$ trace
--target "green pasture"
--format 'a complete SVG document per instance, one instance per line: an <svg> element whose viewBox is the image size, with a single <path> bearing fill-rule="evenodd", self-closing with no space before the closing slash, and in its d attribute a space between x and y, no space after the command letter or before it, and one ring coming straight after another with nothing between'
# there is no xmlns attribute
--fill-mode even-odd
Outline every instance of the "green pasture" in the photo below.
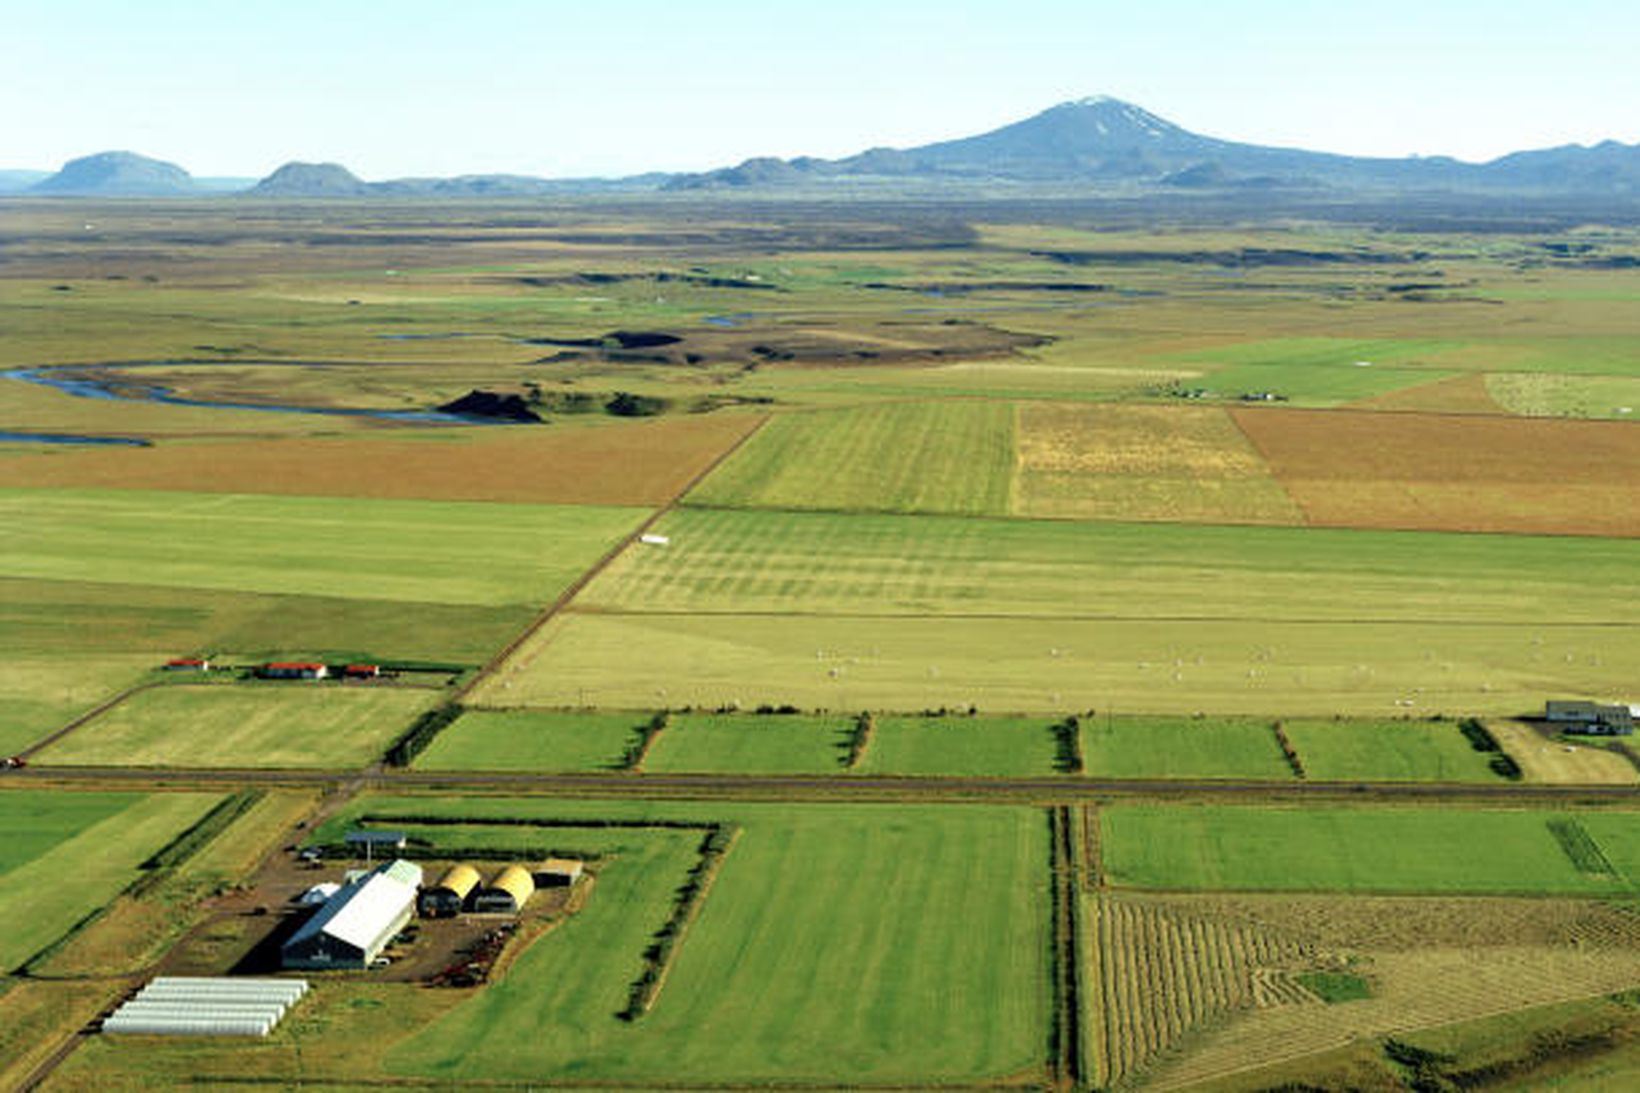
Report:
<svg viewBox="0 0 1640 1093"><path fill-rule="evenodd" d="M608 507L523 505L244 495L24 489L0 491L0 520L9 530L0 552L0 576L44 580L88 580L196 589L488 606L549 601L641 519L641 510Z"/></svg>
<svg viewBox="0 0 1640 1093"><path fill-rule="evenodd" d="M39 753L39 762L58 765L282 768L287 767L333 768L360 767L377 758L419 713L438 698L435 692L420 689L298 682L241 685L163 686L135 694Z"/></svg>
<svg viewBox="0 0 1640 1093"><path fill-rule="evenodd" d="M39 823L44 834L23 836L26 858L13 851L6 853L10 864L0 896L0 969L14 969L107 902L138 877L139 865L198 819L220 798L207 793L95 794L80 802L76 793L19 791L0 794L0 814L12 836Z"/></svg>
<svg viewBox="0 0 1640 1093"><path fill-rule="evenodd" d="M496 1078L728 1084L772 1082L922 1083L999 1080L1041 1068L1047 1023L1047 825L1040 811L1022 808L568 801L365 796L331 821L318 837L370 815L385 823L420 816L730 822L741 829L676 956L654 1010L632 1024L615 1019L654 931L663 920L698 839L627 830L601 836L626 848L600 864L597 884L584 910L531 946L503 979L401 1043L387 1063L394 1074L454 1081L480 1067ZM348 1037L347 1021L339 1018L322 1035Z"/></svg>
<svg viewBox="0 0 1640 1093"><path fill-rule="evenodd" d="M1014 460L1014 414L1010 404L970 401L887 402L840 410L797 413L776 417L688 497L690 504L820 510L1006 514L1009 506Z"/></svg>
<svg viewBox="0 0 1640 1093"><path fill-rule="evenodd" d="M1475 751L1454 722L1385 720L1283 721L1284 730L1299 755L1311 780L1474 782L1498 781L1498 776L1488 768L1489 754Z"/></svg>
<svg viewBox="0 0 1640 1093"><path fill-rule="evenodd" d="M607 568L577 600L577 606L633 612L1022 616L1107 618L1490 622L1526 627L1538 619L1562 623L1628 621L1640 613L1640 598L1630 577L1640 566L1640 541L1266 527L1230 527L880 515L684 510L668 514L656 528L671 539L667 547L634 546Z"/></svg>
<svg viewBox="0 0 1640 1093"><path fill-rule="evenodd" d="M805 709L908 711L942 708L1055 715L1089 709L1152 714L1282 714L1295 717L1512 715L1541 706L1545 694L1620 694L1632 685L1631 665L1640 657L1640 624L1559 625L1406 621L1304 623L1261 618L1205 620L816 616L721 614L637 615L570 613L551 621L478 689L476 702L555 708L585 704L616 709L789 703Z"/></svg>
<svg viewBox="0 0 1640 1093"><path fill-rule="evenodd" d="M566 711L522 710L470 710L441 732L415 762L416 768L432 770L473 770L570 772L615 770L623 753L652 714L582 710Z"/></svg>
<svg viewBox="0 0 1640 1093"><path fill-rule="evenodd" d="M1287 780L1293 776L1268 722L1251 719L1120 717L1095 714L1080 719L1086 771L1090 776L1116 778L1221 778Z"/></svg>
<svg viewBox="0 0 1640 1093"><path fill-rule="evenodd" d="M809 773L836 773L845 757L852 720L844 716L675 714L669 727L659 734L645 759L643 769L653 773L698 772L746 774Z"/></svg>
<svg viewBox="0 0 1640 1093"><path fill-rule="evenodd" d="M1579 872L1546 826L1561 813L1540 809L1381 808L1117 805L1100 810L1101 848L1106 877L1112 885L1150 889L1323 891L1452 894L1512 893L1581 895L1628 894L1628 883ZM1640 835L1640 813L1601 812L1579 817L1608 852Z"/></svg>
<svg viewBox="0 0 1640 1093"><path fill-rule="evenodd" d="M1023 777L1052 775L1056 770L1057 749L1050 718L956 717L878 717L870 743L857 770L869 774L926 776Z"/></svg>

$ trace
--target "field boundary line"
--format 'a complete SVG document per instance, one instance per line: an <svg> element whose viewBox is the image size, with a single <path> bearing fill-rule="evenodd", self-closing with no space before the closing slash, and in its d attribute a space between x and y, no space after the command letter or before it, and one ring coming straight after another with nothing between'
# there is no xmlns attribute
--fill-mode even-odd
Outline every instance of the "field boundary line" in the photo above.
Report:
<svg viewBox="0 0 1640 1093"><path fill-rule="evenodd" d="M595 563L572 582L519 633L483 664L467 681L455 689L449 701L454 704L461 704L525 644L568 606L596 578L665 516L675 509L683 499L758 434L771 419L771 415L762 415L751 428L721 452L665 502L659 506L635 528L603 554Z"/></svg>
<svg viewBox="0 0 1640 1093"><path fill-rule="evenodd" d="M653 608L635 609L599 605L577 608L580 614L638 618L744 617L749 618L811 618L880 621L907 620L962 621L1094 622L1181 623L1199 624L1222 623L1259 623L1307 625L1472 627L1521 626L1519 618L1458 619L1451 618L1335 617L1284 617L1272 615L1150 615L1082 613L962 612L937 613L894 611L834 611L795 609ZM1638 629L1640 623L1619 619L1532 622L1536 629Z"/></svg>
<svg viewBox="0 0 1640 1093"><path fill-rule="evenodd" d="M16 753L20 758L31 759L36 753L50 747L65 737L138 694L165 685L159 681L150 680L130 687L112 696L90 710L79 715L65 725Z"/></svg>

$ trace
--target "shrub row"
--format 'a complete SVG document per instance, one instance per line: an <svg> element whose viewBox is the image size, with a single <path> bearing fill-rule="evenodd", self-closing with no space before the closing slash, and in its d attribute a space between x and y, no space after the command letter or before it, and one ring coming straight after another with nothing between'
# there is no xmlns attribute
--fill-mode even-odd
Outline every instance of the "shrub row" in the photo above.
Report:
<svg viewBox="0 0 1640 1093"><path fill-rule="evenodd" d="M641 770L642 765L659 734L671 726L671 712L663 710L657 713L643 726L637 730L639 736L624 750L617 769L634 772Z"/></svg>
<svg viewBox="0 0 1640 1093"><path fill-rule="evenodd" d="M1279 720L1272 723L1273 731L1277 742L1285 758L1295 777L1302 780L1307 778L1307 773L1303 764L1302 759L1286 733L1283 723Z"/></svg>
<svg viewBox="0 0 1640 1093"><path fill-rule="evenodd" d="M1071 715L1052 727L1056 746L1055 769L1062 773L1079 774L1085 772L1085 759L1083 751L1080 716Z"/></svg>
<svg viewBox="0 0 1640 1093"><path fill-rule="evenodd" d="M432 741L438 734L455 721L465 712L463 707L456 703L447 703L424 712L388 747L383 760L388 766L400 768L407 767Z"/></svg>
<svg viewBox="0 0 1640 1093"><path fill-rule="evenodd" d="M856 717L849 736L848 749L843 765L847 769L855 769L863 759L876 728L875 716L869 711L864 711Z"/></svg>
<svg viewBox="0 0 1640 1093"><path fill-rule="evenodd" d="M633 820L602 818L579 819L510 817L466 817L439 815L394 814L390 815L362 814L354 822L360 826L376 824L435 826L499 826L553 828L712 830L714 825L707 822L663 819Z"/></svg>
<svg viewBox="0 0 1640 1093"><path fill-rule="evenodd" d="M1474 750L1482 753L1501 752L1501 748L1495 737L1485 725L1477 719L1472 717L1462 719L1459 723L1459 728Z"/></svg>
<svg viewBox="0 0 1640 1093"><path fill-rule="evenodd" d="M630 986L627 1005L616 1017L631 1023L646 1014L652 1007L662 985L669 965L698 908L699 903L738 832L731 824L713 825L704 836L699 849L699 859L691 869L684 883L678 890L671 914L643 955L645 964L643 971Z"/></svg>

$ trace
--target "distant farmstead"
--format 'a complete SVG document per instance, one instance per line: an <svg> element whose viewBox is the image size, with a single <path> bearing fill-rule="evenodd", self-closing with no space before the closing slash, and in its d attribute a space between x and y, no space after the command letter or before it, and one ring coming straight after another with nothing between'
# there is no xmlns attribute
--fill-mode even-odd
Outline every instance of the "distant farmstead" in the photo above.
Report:
<svg viewBox="0 0 1640 1093"><path fill-rule="evenodd" d="M1621 704L1603 704L1590 701L1552 701L1546 703L1545 721L1564 727L1562 731L1595 735L1628 735L1634 732L1635 707Z"/></svg>
<svg viewBox="0 0 1640 1093"><path fill-rule="evenodd" d="M267 679L283 679L314 680L327 678L329 674L327 666L323 663L309 662L271 662L261 666L258 670L258 676Z"/></svg>

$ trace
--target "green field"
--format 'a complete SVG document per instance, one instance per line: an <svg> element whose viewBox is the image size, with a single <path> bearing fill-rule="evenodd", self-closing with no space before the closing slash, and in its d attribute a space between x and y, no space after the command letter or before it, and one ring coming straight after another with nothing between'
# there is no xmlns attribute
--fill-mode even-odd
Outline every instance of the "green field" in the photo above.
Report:
<svg viewBox="0 0 1640 1093"><path fill-rule="evenodd" d="M587 506L543 506L157 492L0 490L0 519L9 531L0 553L0 576L65 581L89 580L186 588L466 605L546 603L639 522L641 510Z"/></svg>
<svg viewBox="0 0 1640 1093"><path fill-rule="evenodd" d="M649 714L585 711L471 710L441 732L415 762L417 768L433 770L607 771L615 767Z"/></svg>
<svg viewBox="0 0 1640 1093"><path fill-rule="evenodd" d="M742 828L677 955L654 1010L633 1024L614 1019L652 933L665 915L694 842L634 831L617 835L630 849L602 864L587 909L531 946L501 981L400 1045L388 1064L396 1073L452 1080L481 1065L492 1077L714 1083L782 1081L882 1083L997 1079L1038 1068L1046 1036L1047 958L1046 823L1037 810L988 807L602 803L534 800L364 797L317 834L339 831L361 812L382 818L432 815L732 822ZM345 1022L324 1033L346 1037Z"/></svg>
<svg viewBox="0 0 1640 1093"><path fill-rule="evenodd" d="M287 684L164 686L137 693L41 752L39 762L62 765L280 768L285 767L337 768L362 766L376 758L437 695L427 690L381 686Z"/></svg>
<svg viewBox="0 0 1640 1093"><path fill-rule="evenodd" d="M703 772L749 774L802 773L836 773L846 755L850 722L849 718L793 715L693 715L674 715L669 727L658 735L643 764L645 772Z"/></svg>
<svg viewBox="0 0 1640 1093"><path fill-rule="evenodd" d="M1082 735L1087 773L1093 776L1119 778L1236 778L1286 780L1293 777L1268 722L1251 720L1109 717L1095 715L1082 718Z"/></svg>
<svg viewBox="0 0 1640 1093"><path fill-rule="evenodd" d="M1551 834L1547 823L1562 814L1537 808L1509 811L1426 808L1304 808L1122 805L1100 809L1103 863L1109 883L1121 887L1184 890L1387 892L1445 894L1508 893L1582 895L1629 895L1629 882L1580 872ZM1601 812L1580 817L1608 854L1640 836L1640 813Z"/></svg>
<svg viewBox="0 0 1640 1093"><path fill-rule="evenodd" d="M1056 770L1056 743L1050 721L1044 718L878 717L870 744L857 768L861 773L890 775L995 777L1052 775Z"/></svg>
<svg viewBox="0 0 1640 1093"><path fill-rule="evenodd" d="M1488 755L1474 749L1452 721L1311 721L1284 721L1284 730L1303 761L1308 778L1318 780L1477 782L1497 781L1498 776L1488 768Z"/></svg>
<svg viewBox="0 0 1640 1093"><path fill-rule="evenodd" d="M28 790L0 793L0 817L11 838L24 828L44 831L23 838L24 851L7 850L4 890L0 892L0 970L10 970L29 959L90 913L104 905L139 875L139 865L199 818L218 801L217 795L197 793L115 794L81 794Z"/></svg>
<svg viewBox="0 0 1640 1093"><path fill-rule="evenodd" d="M986 514L1008 513L1014 461L1014 414L1010 404L975 401L928 402L918 401L782 416L771 421L740 452L688 496L692 504L740 507Z"/></svg>

